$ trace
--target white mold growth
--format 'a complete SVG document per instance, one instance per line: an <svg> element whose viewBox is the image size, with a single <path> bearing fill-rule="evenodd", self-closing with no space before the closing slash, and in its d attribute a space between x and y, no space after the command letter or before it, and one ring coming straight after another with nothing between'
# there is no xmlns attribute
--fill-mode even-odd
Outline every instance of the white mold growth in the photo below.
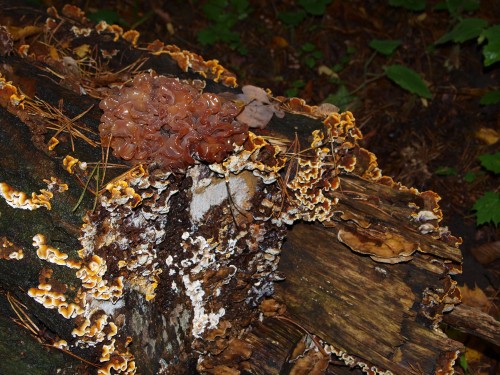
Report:
<svg viewBox="0 0 500 375"><path fill-rule="evenodd" d="M199 280L191 281L189 275L184 275L182 279L183 281L187 296L190 298L193 310L193 316L191 325L192 329L192 335L197 338L201 338L207 328L215 328L219 322L220 318L225 315L225 309L221 308L216 312L211 312L207 314L205 311L205 304L204 297L205 293Z"/></svg>
<svg viewBox="0 0 500 375"><path fill-rule="evenodd" d="M249 179L242 174L237 176L232 176L228 181L220 178L200 178L202 166L196 166L191 168L188 174L193 180L193 184L191 189L192 195L192 199L190 203L190 213L192 222L197 223L201 222L208 211L214 206L219 206L224 200L228 199L240 209L248 209L248 201L254 192L254 187L249 184Z"/></svg>

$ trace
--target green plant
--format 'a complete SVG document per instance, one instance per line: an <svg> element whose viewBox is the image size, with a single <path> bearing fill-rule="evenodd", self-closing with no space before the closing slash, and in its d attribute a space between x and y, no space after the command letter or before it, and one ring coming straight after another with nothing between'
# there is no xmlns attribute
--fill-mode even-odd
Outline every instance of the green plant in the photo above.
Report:
<svg viewBox="0 0 500 375"><path fill-rule="evenodd" d="M475 38L479 37L485 28L489 24L486 20L479 18L465 18L460 21L455 25L453 29L442 36L434 43L437 45L446 43L450 41L457 43L462 43Z"/></svg>
<svg viewBox="0 0 500 375"><path fill-rule="evenodd" d="M338 107L340 111L345 111L349 105L350 105L358 98L349 92L344 84L341 84L335 94L331 94L326 98L325 98L324 102L333 104Z"/></svg>
<svg viewBox="0 0 500 375"><path fill-rule="evenodd" d="M299 90L305 86L305 82L302 80L297 80L293 82L292 83L291 88L285 90L285 95L288 97L294 97L298 96Z"/></svg>
<svg viewBox="0 0 500 375"><path fill-rule="evenodd" d="M468 365L467 358L465 354L466 353L464 353L460 355L459 362L460 368L461 366L465 373L468 373Z"/></svg>
<svg viewBox="0 0 500 375"><path fill-rule="evenodd" d="M114 24L123 23L120 16L119 15L116 11L112 10L105 9L101 9L94 12L90 12L86 15L90 20L96 23L103 21L107 22L109 24Z"/></svg>
<svg viewBox="0 0 500 375"><path fill-rule="evenodd" d="M442 176L456 176L458 173L457 169L453 167L439 166L434 172L435 175Z"/></svg>
<svg viewBox="0 0 500 375"><path fill-rule="evenodd" d="M134 16L130 19L123 19L117 11L108 9L99 9L93 12L88 12L87 16L92 22L99 23L100 21L104 21L109 24L117 24L124 27L131 29L135 29L149 19L154 15L154 11L152 10L142 15L139 11L139 2L136 0L134 3Z"/></svg>
<svg viewBox="0 0 500 375"><path fill-rule="evenodd" d="M469 171L465 173L464 177L464 181L468 183L470 183L474 182L476 178L476 174L474 172L470 171Z"/></svg>
<svg viewBox="0 0 500 375"><path fill-rule="evenodd" d="M413 11L421 11L425 9L425 0L389 0L389 5L396 7L400 7Z"/></svg>
<svg viewBox="0 0 500 375"><path fill-rule="evenodd" d="M446 10L455 21L460 18L463 12L470 12L478 10L480 6L480 0L446 0L435 5L434 10Z"/></svg>
<svg viewBox="0 0 500 375"><path fill-rule="evenodd" d="M404 89L410 92L418 95L423 98L430 99L433 97L427 85L419 75L418 73L411 69L402 65L396 64L388 66L384 69L386 76Z"/></svg>
<svg viewBox="0 0 500 375"><path fill-rule="evenodd" d="M317 49L317 47L312 43L307 42L300 47L300 53L301 59L306 66L312 69L316 64L319 59L323 58L323 53Z"/></svg>
<svg viewBox="0 0 500 375"><path fill-rule="evenodd" d="M251 12L251 8L248 0L208 0L202 8L204 16L212 23L205 28L199 31L197 37L199 42L203 45L213 45L219 42L228 44L230 48L237 51L243 55L247 53L246 47L242 44L239 32L233 30L234 26L240 21L244 20Z"/></svg>
<svg viewBox="0 0 500 375"><path fill-rule="evenodd" d="M374 39L370 41L369 46L377 52L384 55L389 56L391 56L395 51L401 44L401 40L384 40Z"/></svg>
<svg viewBox="0 0 500 375"><path fill-rule="evenodd" d="M496 25L484 30L481 34L478 39L478 44L482 44L486 39L487 43L483 46L484 66L489 66L499 61L500 61L500 25Z"/></svg>
<svg viewBox="0 0 500 375"><path fill-rule="evenodd" d="M483 66L489 66L500 61L500 25L495 25L487 28L488 24L486 20L479 18L464 18L457 23L453 28L453 29L441 36L434 44L438 45L450 42L458 43L460 44L476 38L479 45L484 44L482 50L484 58Z"/></svg>
<svg viewBox="0 0 500 375"><path fill-rule="evenodd" d="M482 166L487 170L494 173L495 174L500 174L500 152L498 152L494 154L483 154L478 157L480 161Z"/></svg>
<svg viewBox="0 0 500 375"><path fill-rule="evenodd" d="M278 13L278 17L283 23L286 27L294 28L300 24L308 15L315 16L321 16L325 14L326 10L326 6L330 4L333 0L298 0L296 5L299 5L300 9L293 11L282 12Z"/></svg>
<svg viewBox="0 0 500 375"><path fill-rule="evenodd" d="M498 91L494 90L496 91L491 91L486 93L486 94L481 97L480 102L481 105L489 105L496 104L500 102L500 91Z"/></svg>
<svg viewBox="0 0 500 375"><path fill-rule="evenodd" d="M384 67L384 73L388 78L407 91L418 95L423 98L431 99L432 95L429 90L427 85L417 72L405 66L398 64L395 64ZM377 53L390 57L401 44L401 40L382 40L374 39L370 41L369 46ZM368 64L373 59L374 55L368 60ZM381 76L379 75L374 77L377 79Z"/></svg>
<svg viewBox="0 0 500 375"><path fill-rule="evenodd" d="M481 197L477 199L472 209L476 212L476 224L479 225L492 222L496 227L500 222L500 195L498 191L486 191ZM483 168L496 175L500 174L500 152L493 154L484 154L479 156L479 159Z"/></svg>
<svg viewBox="0 0 500 375"><path fill-rule="evenodd" d="M500 194L496 192L488 191L478 198L473 207L473 210L476 211L476 224L480 225L491 222L497 227L500 222Z"/></svg>

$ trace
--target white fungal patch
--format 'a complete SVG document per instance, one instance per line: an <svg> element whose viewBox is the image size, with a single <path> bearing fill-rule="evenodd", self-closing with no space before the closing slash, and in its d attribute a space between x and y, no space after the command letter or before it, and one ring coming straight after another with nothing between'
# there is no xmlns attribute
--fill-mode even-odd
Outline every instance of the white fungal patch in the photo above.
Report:
<svg viewBox="0 0 500 375"><path fill-rule="evenodd" d="M166 259L165 261L167 266L169 266L170 267L173 263L173 259L172 255L169 255Z"/></svg>
<svg viewBox="0 0 500 375"><path fill-rule="evenodd" d="M87 309L90 312L99 310L103 310L108 316L114 316L117 310L125 306L125 300L120 298L115 304L110 300L104 300L92 299L90 304ZM91 314L87 312L86 315L88 316Z"/></svg>
<svg viewBox="0 0 500 375"><path fill-rule="evenodd" d="M180 263L185 267L188 267L192 265L196 265L189 271L193 274L197 274L201 272L206 269L211 268L217 269L218 267L216 263L215 248L217 244L212 244L210 240L207 241L204 237L198 236L193 240L191 240L191 244L197 247L199 251L193 251L193 254L192 258L184 260Z"/></svg>
<svg viewBox="0 0 500 375"><path fill-rule="evenodd" d="M418 212L415 218L416 221L420 222L424 222L428 221L435 220L439 219L439 217L431 211L425 210L423 210Z"/></svg>
<svg viewBox="0 0 500 375"><path fill-rule="evenodd" d="M202 299L205 293L202 288L199 280L192 282L187 274L183 278L184 285L186 289L186 292L190 298L193 306L192 333L194 337L200 338L206 329L212 329L217 327L221 317L225 315L225 309L221 307L217 312L211 312L207 314L204 307L205 301Z"/></svg>
<svg viewBox="0 0 500 375"><path fill-rule="evenodd" d="M194 166L188 173L193 179L193 184L191 189L192 195L192 199L190 205L190 213L192 222L201 222L205 215L212 206L219 206L225 199L230 199L232 204L244 209L248 201L251 194L251 188L243 175L231 176L228 182L222 178L215 178L211 179L209 185L206 178L200 178L198 177L202 167Z"/></svg>

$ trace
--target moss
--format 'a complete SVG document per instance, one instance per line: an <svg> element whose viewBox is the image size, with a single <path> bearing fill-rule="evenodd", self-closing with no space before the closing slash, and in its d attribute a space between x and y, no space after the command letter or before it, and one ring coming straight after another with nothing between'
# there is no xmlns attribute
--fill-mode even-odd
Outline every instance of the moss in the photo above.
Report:
<svg viewBox="0 0 500 375"><path fill-rule="evenodd" d="M2 361L0 361L0 374L18 375L23 375L27 374L34 375L43 375L56 374L58 368L64 371L57 374L68 373L76 373L76 367L80 365L79 363L55 349L46 349L25 331L20 327L12 323L10 319L5 317L2 310L0 317L0 353L8 353L11 355L2 355Z"/></svg>

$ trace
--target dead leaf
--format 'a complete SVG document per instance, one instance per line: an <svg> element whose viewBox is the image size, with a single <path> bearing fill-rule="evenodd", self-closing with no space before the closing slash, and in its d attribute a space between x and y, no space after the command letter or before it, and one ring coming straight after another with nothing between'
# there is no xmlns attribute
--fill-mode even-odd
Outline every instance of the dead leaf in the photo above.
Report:
<svg viewBox="0 0 500 375"><path fill-rule="evenodd" d="M492 307L492 304L483 290L476 285L474 289L470 288L466 285L459 287L462 295L462 302L468 306L477 308L487 314Z"/></svg>
<svg viewBox="0 0 500 375"><path fill-rule="evenodd" d="M495 241L497 242L492 242L486 243L478 247L472 248L471 252L475 259L480 263L484 265L487 265L492 263L500 258L500 241Z"/></svg>
<svg viewBox="0 0 500 375"><path fill-rule="evenodd" d="M90 45L86 44L82 44L74 49L75 54L80 58L83 58L89 54L90 50Z"/></svg>
<svg viewBox="0 0 500 375"><path fill-rule="evenodd" d="M26 38L33 35L41 33L44 30L40 27L35 26L17 27L13 26L9 26L7 27L13 41L17 41L21 39Z"/></svg>
<svg viewBox="0 0 500 375"><path fill-rule="evenodd" d="M491 128L487 128L483 127L484 128L480 128L475 134L475 137L488 145L491 145L497 143L500 138L500 134L495 130Z"/></svg>
<svg viewBox="0 0 500 375"><path fill-rule="evenodd" d="M271 44L272 48L284 48L288 46L288 41L284 38L280 36L273 36L272 38L272 42Z"/></svg>

